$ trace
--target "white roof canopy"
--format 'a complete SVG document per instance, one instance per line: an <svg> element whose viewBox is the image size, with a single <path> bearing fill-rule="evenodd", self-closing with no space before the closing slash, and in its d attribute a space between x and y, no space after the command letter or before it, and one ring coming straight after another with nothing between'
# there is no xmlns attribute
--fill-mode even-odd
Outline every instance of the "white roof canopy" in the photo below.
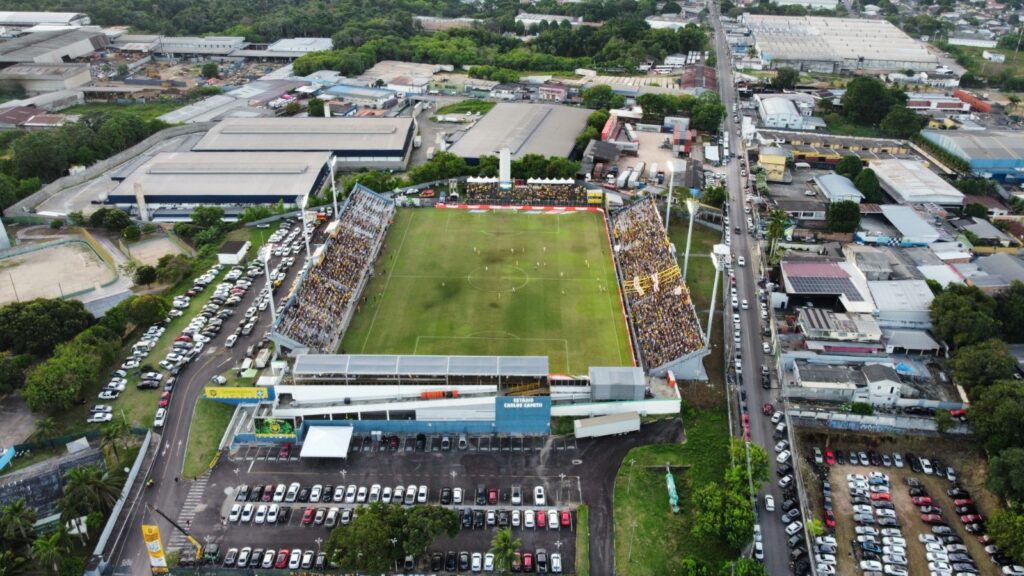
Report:
<svg viewBox="0 0 1024 576"><path fill-rule="evenodd" d="M352 426L310 426L300 453L300 458L346 458L348 454L353 432Z"/></svg>

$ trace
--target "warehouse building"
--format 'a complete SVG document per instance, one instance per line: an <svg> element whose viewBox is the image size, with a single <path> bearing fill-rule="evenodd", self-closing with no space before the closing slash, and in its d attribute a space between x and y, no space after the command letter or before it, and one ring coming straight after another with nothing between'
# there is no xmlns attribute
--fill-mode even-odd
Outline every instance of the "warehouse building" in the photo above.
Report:
<svg viewBox="0 0 1024 576"><path fill-rule="evenodd" d="M92 80L89 64L63 63L26 63L13 65L0 71L0 82L18 84L29 94L36 94L76 88L87 84Z"/></svg>
<svg viewBox="0 0 1024 576"><path fill-rule="evenodd" d="M920 133L924 138L967 162L972 173L980 177L994 179L1002 182L1017 183L1024 179L1024 133L1011 131L996 130L974 131L950 131L924 130Z"/></svg>
<svg viewBox="0 0 1024 576"><path fill-rule="evenodd" d="M417 126L412 118L391 118L369 117L333 118L227 118L210 130L194 147L193 151L214 152L328 152L336 155L339 169L355 169L366 168L404 170L407 164Z"/></svg>
<svg viewBox="0 0 1024 576"><path fill-rule="evenodd" d="M217 56L226 56L236 50L243 48L245 41L244 37L228 36L184 37L165 37L160 38L159 46L155 51L160 54L172 57Z"/></svg>
<svg viewBox="0 0 1024 576"><path fill-rule="evenodd" d="M926 50L924 46L885 20L838 18L811 16L778 16L745 14L742 19L751 31L761 61L770 68L786 66L809 72L839 73L845 71L865 70L878 71L895 71L899 70L932 71L938 63L937 58Z"/></svg>
<svg viewBox="0 0 1024 576"><path fill-rule="evenodd" d="M148 208L154 211L157 206L210 204L234 206L277 203L294 204L301 198L318 191L328 181L330 152L313 152L161 152L135 167L130 173L115 172L111 178L120 182L107 198L110 203L136 206L138 193L142 195Z"/></svg>
<svg viewBox="0 0 1024 576"><path fill-rule="evenodd" d="M0 27L30 27L40 25L73 26L87 26L91 22L89 16L83 13L65 12L24 12L0 11Z"/></svg>
<svg viewBox="0 0 1024 576"><path fill-rule="evenodd" d="M509 148L513 161L527 154L567 157L571 154L577 137L584 128L591 109L567 107L546 104L500 103L467 131L455 134L456 139L448 150L474 164L481 156L496 155L503 148Z"/></svg>
<svg viewBox="0 0 1024 576"><path fill-rule="evenodd" d="M52 63L57 64L84 57L96 51L105 49L109 43L107 37L102 31L71 28L64 30L34 32L8 40L0 44L0 63Z"/></svg>
<svg viewBox="0 0 1024 576"><path fill-rule="evenodd" d="M803 128L804 117L800 114L792 100L780 97L767 97L755 96L759 115L765 127L772 128L792 129L799 130Z"/></svg>
<svg viewBox="0 0 1024 576"><path fill-rule="evenodd" d="M884 190L898 202L902 204L910 204L933 203L941 206L960 207L964 202L964 195L958 190L920 162L913 160L888 159L886 160L873 160L870 164Z"/></svg>
<svg viewBox="0 0 1024 576"><path fill-rule="evenodd" d="M573 26L579 26L582 22L582 18L564 15L541 14L521 13L516 15L514 19L516 23L522 23L528 29L543 22L550 24L559 24L566 22Z"/></svg>
<svg viewBox="0 0 1024 576"><path fill-rule="evenodd" d="M834 173L830 173L825 175L815 176L813 180L817 188L825 197L829 203L848 201L854 202L860 204L864 198L863 194L859 191L850 179L842 175Z"/></svg>
<svg viewBox="0 0 1024 576"><path fill-rule="evenodd" d="M386 89L344 84L338 84L327 89L325 93L356 106L375 109L391 108L398 104L398 96L396 92Z"/></svg>

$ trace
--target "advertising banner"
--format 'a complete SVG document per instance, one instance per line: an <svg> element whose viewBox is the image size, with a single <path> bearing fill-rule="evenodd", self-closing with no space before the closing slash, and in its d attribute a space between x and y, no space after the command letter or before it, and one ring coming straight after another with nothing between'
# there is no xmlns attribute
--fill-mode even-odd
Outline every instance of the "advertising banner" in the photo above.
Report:
<svg viewBox="0 0 1024 576"><path fill-rule="evenodd" d="M149 558L152 572L156 574L168 573L167 563L162 545L158 526L154 525L142 525L142 532Z"/></svg>
<svg viewBox="0 0 1024 576"><path fill-rule="evenodd" d="M550 434L551 406L551 398L547 396L522 397L518 396L497 396L495 400L495 428L498 433L527 434Z"/></svg>

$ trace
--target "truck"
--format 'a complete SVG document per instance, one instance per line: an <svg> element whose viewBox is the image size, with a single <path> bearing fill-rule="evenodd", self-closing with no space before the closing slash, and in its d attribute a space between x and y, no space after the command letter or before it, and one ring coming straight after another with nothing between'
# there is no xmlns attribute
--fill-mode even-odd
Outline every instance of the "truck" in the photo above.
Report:
<svg viewBox="0 0 1024 576"><path fill-rule="evenodd" d="M636 411L617 414L574 420L574 434L576 438L587 438L626 434L632 432L640 431L640 416Z"/></svg>
<svg viewBox="0 0 1024 576"><path fill-rule="evenodd" d="M435 154L435 147L432 146L427 149L427 153L426 154L427 160L430 160L434 158Z"/></svg>
<svg viewBox="0 0 1024 576"><path fill-rule="evenodd" d="M263 348L258 354L256 358L255 363L256 368L262 369L266 367L270 359L271 355L271 350L268 348Z"/></svg>
<svg viewBox="0 0 1024 576"><path fill-rule="evenodd" d="M628 168L619 174L618 178L616 183L618 188L625 188L628 180L632 174L632 168Z"/></svg>

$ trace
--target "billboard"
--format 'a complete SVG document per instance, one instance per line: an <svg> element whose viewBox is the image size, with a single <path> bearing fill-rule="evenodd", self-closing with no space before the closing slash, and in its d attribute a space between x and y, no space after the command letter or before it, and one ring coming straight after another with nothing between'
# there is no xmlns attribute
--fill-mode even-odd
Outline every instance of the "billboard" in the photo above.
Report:
<svg viewBox="0 0 1024 576"><path fill-rule="evenodd" d="M152 571L154 573L160 574L168 572L167 563L161 541L159 529L157 525L142 525L142 532L149 558Z"/></svg>
<svg viewBox="0 0 1024 576"><path fill-rule="evenodd" d="M234 404L247 403L256 403L268 400L272 400L274 397L273 388L259 386L253 387L229 387L207 386L205 389L205 398L222 402Z"/></svg>
<svg viewBox="0 0 1024 576"><path fill-rule="evenodd" d="M551 406L551 398L547 396L522 397L516 396L497 396L495 400L495 430L499 433L528 434L550 434Z"/></svg>

